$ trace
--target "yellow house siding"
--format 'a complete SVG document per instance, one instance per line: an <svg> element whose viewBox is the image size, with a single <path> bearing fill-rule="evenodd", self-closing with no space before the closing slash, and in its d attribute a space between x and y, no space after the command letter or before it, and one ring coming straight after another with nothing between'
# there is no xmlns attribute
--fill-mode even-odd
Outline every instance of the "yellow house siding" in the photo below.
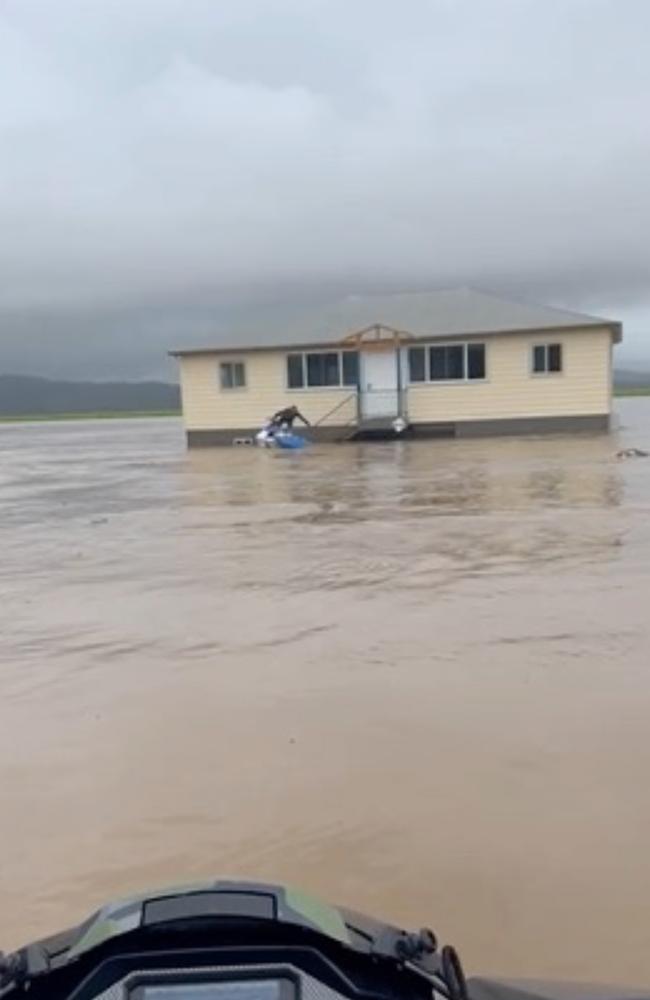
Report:
<svg viewBox="0 0 650 1000"><path fill-rule="evenodd" d="M408 416L413 423L448 422L609 414L611 410L612 352L612 334L608 328L497 335L467 339L486 344L486 381L425 383L407 386ZM295 404L313 424L322 421L324 426L349 425L357 418L357 403L354 391L349 387L320 389L288 390L286 384L286 349L228 354L219 352L184 356L181 360L181 385L185 423L188 430L250 429L259 427L278 408ZM562 343L563 371L557 374L535 375L531 373L531 355L533 344ZM220 385L220 364L225 361L243 361L246 368L246 388L223 390Z"/></svg>
<svg viewBox="0 0 650 1000"><path fill-rule="evenodd" d="M182 357L181 362L181 386L185 426L189 430L234 429L258 428L270 415L282 407L296 405L312 424L323 420L324 425L344 425L356 419L357 406L354 390L349 387L301 390L289 390L286 386L286 351L244 352L240 355L210 354ZM220 364L225 361L244 361L246 368L246 388L223 390L220 385ZM340 404L339 409L328 418L327 414Z"/></svg>
<svg viewBox="0 0 650 1000"><path fill-rule="evenodd" d="M611 333L608 329L518 334L470 338L486 344L487 377L485 381L429 383L410 386L408 394L409 419L416 423L527 417L564 416L607 414L611 411ZM531 354L533 345L543 343L562 343L563 371L557 374L531 375Z"/></svg>

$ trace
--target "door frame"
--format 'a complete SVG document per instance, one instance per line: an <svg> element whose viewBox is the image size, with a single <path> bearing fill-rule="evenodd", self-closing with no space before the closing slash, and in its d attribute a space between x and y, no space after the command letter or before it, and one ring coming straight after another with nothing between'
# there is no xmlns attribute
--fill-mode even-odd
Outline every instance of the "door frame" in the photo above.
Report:
<svg viewBox="0 0 650 1000"><path fill-rule="evenodd" d="M402 406L402 392L401 351L398 345L383 342L380 347L377 343L369 342L360 344L360 367L359 390L360 398L359 403L360 417L364 419L397 417L401 416ZM374 355L379 355L391 357L394 377L393 385L374 389L368 387L373 384L367 379L365 369L366 361ZM394 394L394 404L387 406L385 411L380 411L373 414L371 406L367 411L364 403L372 401L372 392L390 394Z"/></svg>

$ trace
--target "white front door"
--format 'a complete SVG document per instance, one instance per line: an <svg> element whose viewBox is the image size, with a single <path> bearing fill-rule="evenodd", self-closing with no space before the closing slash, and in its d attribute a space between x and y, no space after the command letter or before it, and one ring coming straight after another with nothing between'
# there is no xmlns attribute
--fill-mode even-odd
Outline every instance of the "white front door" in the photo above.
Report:
<svg viewBox="0 0 650 1000"><path fill-rule="evenodd" d="M395 417L399 412L397 357L396 348L392 344L384 349L361 350L361 413L364 418Z"/></svg>

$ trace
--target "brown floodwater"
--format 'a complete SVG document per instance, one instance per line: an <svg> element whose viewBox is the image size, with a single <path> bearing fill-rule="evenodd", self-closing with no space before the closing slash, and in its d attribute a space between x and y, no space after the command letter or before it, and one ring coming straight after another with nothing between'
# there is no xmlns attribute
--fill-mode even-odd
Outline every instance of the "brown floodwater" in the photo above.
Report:
<svg viewBox="0 0 650 1000"><path fill-rule="evenodd" d="M430 925L459 948L469 969L650 983L650 459L615 460L622 443L650 447L650 400L620 401L621 429L615 436L326 446L295 454L239 449L186 453L179 423L165 420L16 426L0 428L0 941L5 948L78 920L107 898L157 884L220 875L291 881L329 898L410 926Z"/></svg>

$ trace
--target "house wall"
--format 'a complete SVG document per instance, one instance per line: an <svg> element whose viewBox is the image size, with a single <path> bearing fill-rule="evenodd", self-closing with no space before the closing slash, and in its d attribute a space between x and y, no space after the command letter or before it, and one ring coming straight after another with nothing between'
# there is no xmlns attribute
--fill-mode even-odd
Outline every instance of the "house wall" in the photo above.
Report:
<svg viewBox="0 0 650 1000"><path fill-rule="evenodd" d="M595 329L466 338L486 343L486 379L482 381L422 383L409 386L405 348L402 356L403 385L408 388L408 417L415 424L452 423L456 424L499 421L609 415L611 408L611 330ZM185 424L188 431L253 430L279 408L295 404L313 424L322 421L323 428L351 425L357 416L357 401L350 387L298 390L286 388L286 350L219 354L201 354L181 357L181 384ZM563 371L557 374L535 375L530 371L533 344L559 342L563 344ZM221 389L219 365L223 361L243 361L246 366L246 388L225 390Z"/></svg>
<svg viewBox="0 0 650 1000"><path fill-rule="evenodd" d="M468 338L486 344L486 379L481 381L424 383L408 386L408 416L413 423L454 422L519 418L568 417L586 415L608 415L611 410L611 333L608 329L596 330L510 335ZM531 371L532 346L541 343L562 343L563 372L555 374L534 375Z"/></svg>
<svg viewBox="0 0 650 1000"><path fill-rule="evenodd" d="M242 429L259 428L265 420L280 408L296 405L312 424L324 419L324 424L343 426L356 419L357 403L354 390L349 387L301 390L289 390L286 386L286 352L270 352L251 352L240 355L203 354L183 357L181 361L181 386L185 426L189 430ZM220 363L231 360L244 361L246 368L246 388L223 390L220 385ZM327 419L327 414L340 404L339 409Z"/></svg>

